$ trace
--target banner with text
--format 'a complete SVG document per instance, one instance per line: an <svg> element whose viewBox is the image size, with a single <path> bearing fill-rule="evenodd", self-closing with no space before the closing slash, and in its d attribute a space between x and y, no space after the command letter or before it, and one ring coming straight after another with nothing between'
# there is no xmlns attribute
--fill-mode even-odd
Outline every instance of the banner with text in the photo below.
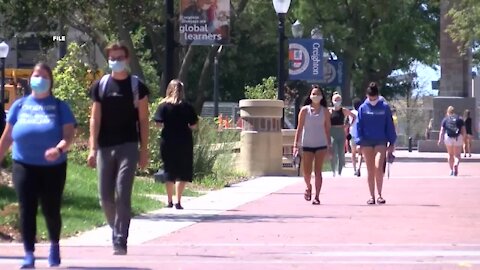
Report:
<svg viewBox="0 0 480 270"><path fill-rule="evenodd" d="M323 39L291 39L289 42L289 79L292 80L321 81L323 80Z"/></svg>
<svg viewBox="0 0 480 270"><path fill-rule="evenodd" d="M230 0L180 0L180 27L179 31L180 35L180 43L183 45L219 45L228 44L230 41Z"/></svg>

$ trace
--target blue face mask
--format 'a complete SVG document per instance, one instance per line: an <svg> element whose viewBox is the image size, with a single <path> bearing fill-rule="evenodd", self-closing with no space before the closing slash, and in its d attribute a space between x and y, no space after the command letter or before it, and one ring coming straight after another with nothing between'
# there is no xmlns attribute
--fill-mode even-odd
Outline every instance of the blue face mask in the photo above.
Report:
<svg viewBox="0 0 480 270"><path fill-rule="evenodd" d="M110 69L114 72L121 72L125 70L126 68L126 63L124 61L112 60L108 60Z"/></svg>
<svg viewBox="0 0 480 270"><path fill-rule="evenodd" d="M41 94L46 92L49 91L50 84L50 80L40 77L31 77L30 80L30 85L33 91L38 94Z"/></svg>

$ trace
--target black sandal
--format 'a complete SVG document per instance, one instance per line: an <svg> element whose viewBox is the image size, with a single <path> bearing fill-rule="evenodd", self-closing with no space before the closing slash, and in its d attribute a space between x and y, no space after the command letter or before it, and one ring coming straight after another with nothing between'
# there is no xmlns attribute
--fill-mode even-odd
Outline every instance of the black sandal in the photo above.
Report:
<svg viewBox="0 0 480 270"><path fill-rule="evenodd" d="M310 189L306 189L304 194L304 198L306 201L310 201L311 200L312 192L311 187Z"/></svg>
<svg viewBox="0 0 480 270"><path fill-rule="evenodd" d="M169 208L172 208L173 206L173 202L168 202L167 206L165 207Z"/></svg>
<svg viewBox="0 0 480 270"><path fill-rule="evenodd" d="M314 205L320 205L320 201L319 198L315 198L312 203Z"/></svg>
<svg viewBox="0 0 480 270"><path fill-rule="evenodd" d="M368 205L374 205L375 204L375 200L372 196L372 198L370 198L367 202Z"/></svg>
<svg viewBox="0 0 480 270"><path fill-rule="evenodd" d="M385 198L384 200L381 196L377 198L377 203L380 204L385 204L386 202Z"/></svg>

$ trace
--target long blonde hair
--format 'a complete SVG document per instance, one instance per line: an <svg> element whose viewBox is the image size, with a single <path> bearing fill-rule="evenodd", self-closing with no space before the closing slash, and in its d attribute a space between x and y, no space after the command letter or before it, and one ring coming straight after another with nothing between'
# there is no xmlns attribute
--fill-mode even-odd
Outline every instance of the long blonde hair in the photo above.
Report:
<svg viewBox="0 0 480 270"><path fill-rule="evenodd" d="M449 106L447 109L447 115L451 115L455 114L455 110L453 106Z"/></svg>
<svg viewBox="0 0 480 270"><path fill-rule="evenodd" d="M164 103L179 104L183 101L184 97L184 86L183 82L177 79L172 79L174 80L171 80L167 87L166 94L165 98L160 102Z"/></svg>

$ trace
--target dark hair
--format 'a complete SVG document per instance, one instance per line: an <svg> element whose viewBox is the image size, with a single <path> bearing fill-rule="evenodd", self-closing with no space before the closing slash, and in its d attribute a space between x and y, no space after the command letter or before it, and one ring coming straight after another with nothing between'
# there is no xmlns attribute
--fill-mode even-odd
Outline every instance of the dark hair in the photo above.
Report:
<svg viewBox="0 0 480 270"><path fill-rule="evenodd" d="M366 94L369 96L377 96L379 95L379 91L378 86L376 82L371 82L368 87L366 91Z"/></svg>
<svg viewBox="0 0 480 270"><path fill-rule="evenodd" d="M117 42L119 41L112 43L108 45L105 49L107 57L108 57L111 51L118 50L123 50L125 54L126 58L129 58L129 53L130 55L129 49L126 45L121 42Z"/></svg>
<svg viewBox="0 0 480 270"><path fill-rule="evenodd" d="M53 91L52 91L54 83L54 79L52 70L50 66L45 63L41 62L38 62L35 66L33 70L36 68L38 68L37 67L46 71L48 75L50 80L50 84L49 91L51 95L53 95ZM30 75L30 78L33 74L33 71L32 72Z"/></svg>
<svg viewBox="0 0 480 270"><path fill-rule="evenodd" d="M362 103L362 100L358 98L354 98L356 99L353 99L352 103L355 110L358 110Z"/></svg>
<svg viewBox="0 0 480 270"><path fill-rule="evenodd" d="M324 90L318 85L312 85L312 87L309 93L305 98L304 102L304 106L311 105L312 103L312 99L311 101L310 95L312 91L312 90L316 89L320 92L322 96L322 100L320 101L320 105L326 108L327 106L327 102L325 96Z"/></svg>

